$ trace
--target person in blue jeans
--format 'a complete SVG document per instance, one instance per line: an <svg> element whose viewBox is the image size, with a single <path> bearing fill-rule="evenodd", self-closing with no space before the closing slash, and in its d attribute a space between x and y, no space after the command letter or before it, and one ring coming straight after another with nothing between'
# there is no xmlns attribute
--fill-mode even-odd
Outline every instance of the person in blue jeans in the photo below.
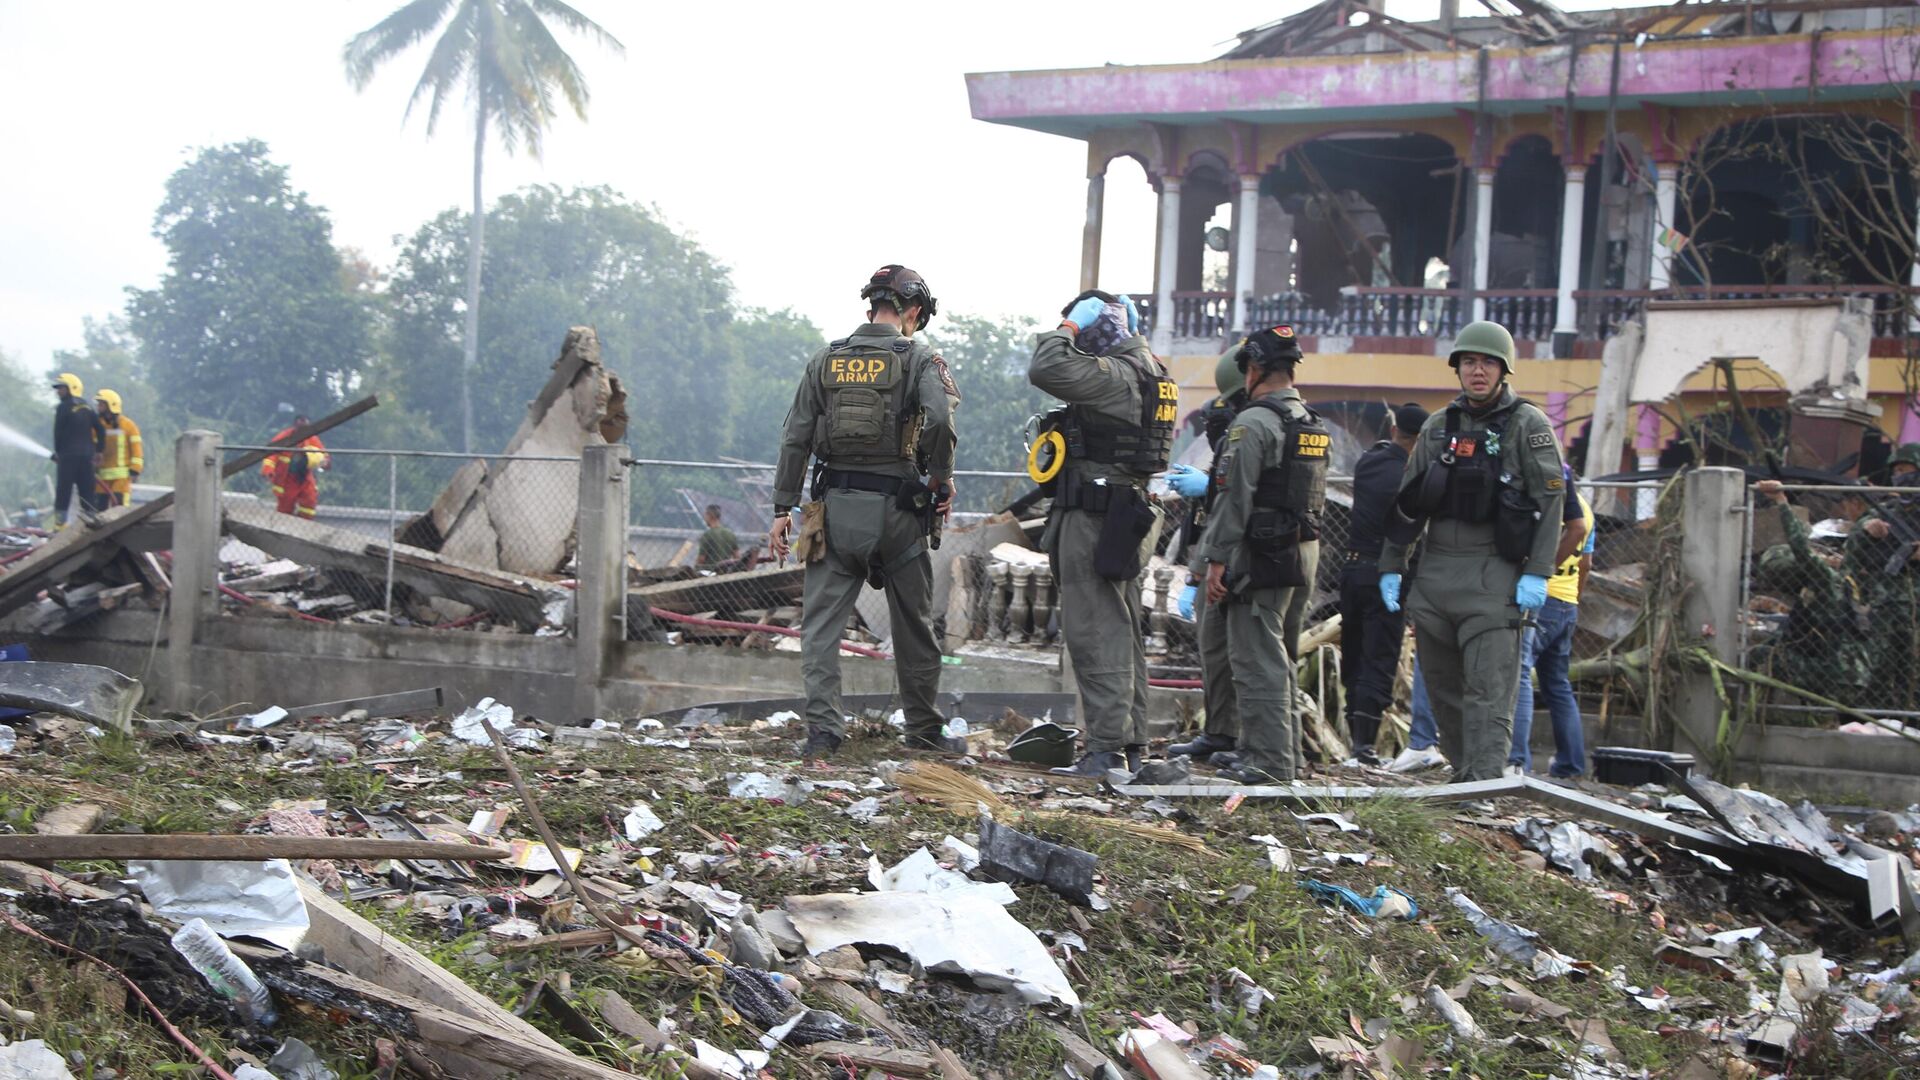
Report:
<svg viewBox="0 0 1920 1080"><path fill-rule="evenodd" d="M1590 505L1574 491L1570 468L1566 475L1569 491L1576 497L1567 503L1579 516L1565 521L1558 569L1548 583L1547 600L1524 635L1522 657L1508 768L1510 774L1533 769L1530 741L1535 699L1533 676L1537 673L1541 692L1546 696L1557 750L1549 766L1549 775L1565 778L1586 772L1583 723L1569 677L1570 656L1578 612L1579 589L1590 563L1594 542L1593 516Z"/></svg>
<svg viewBox="0 0 1920 1080"><path fill-rule="evenodd" d="M1417 751L1430 750L1438 747L1438 733L1437 726L1427 694L1424 677L1416 657L1411 696L1410 748Z"/></svg>

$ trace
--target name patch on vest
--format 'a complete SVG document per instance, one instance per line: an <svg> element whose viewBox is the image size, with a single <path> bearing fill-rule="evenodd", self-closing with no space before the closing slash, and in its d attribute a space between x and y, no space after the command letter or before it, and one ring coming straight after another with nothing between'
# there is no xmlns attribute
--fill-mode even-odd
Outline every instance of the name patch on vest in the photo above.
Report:
<svg viewBox="0 0 1920 1080"><path fill-rule="evenodd" d="M1554 436L1548 432L1539 432L1528 436L1528 446L1535 448L1544 448L1554 445Z"/></svg>
<svg viewBox="0 0 1920 1080"><path fill-rule="evenodd" d="M1479 438L1474 435L1456 435L1453 440L1451 449L1456 457L1467 458L1475 456L1479 447Z"/></svg>
<svg viewBox="0 0 1920 1080"><path fill-rule="evenodd" d="M893 383L894 359L886 356L845 356L827 358L823 367L822 376L824 384L829 387L864 386L889 386Z"/></svg>
<svg viewBox="0 0 1920 1080"><path fill-rule="evenodd" d="M1303 431L1296 433L1295 456L1299 458L1325 458L1328 453L1331 441L1330 435Z"/></svg>
<svg viewBox="0 0 1920 1080"><path fill-rule="evenodd" d="M1154 415L1155 422L1173 423L1177 420L1179 393L1178 385L1170 380L1158 380L1158 402Z"/></svg>

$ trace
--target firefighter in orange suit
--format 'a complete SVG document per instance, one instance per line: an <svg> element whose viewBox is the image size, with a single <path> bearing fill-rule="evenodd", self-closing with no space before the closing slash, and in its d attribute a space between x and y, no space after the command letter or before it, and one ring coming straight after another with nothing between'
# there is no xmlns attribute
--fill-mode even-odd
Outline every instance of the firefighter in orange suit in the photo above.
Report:
<svg viewBox="0 0 1920 1080"><path fill-rule="evenodd" d="M308 519L315 518L318 503L317 474L329 466L330 458L318 436L311 436L297 444L297 448L274 454L263 461L261 470L275 497L278 512ZM296 416L294 424L275 435L271 441L276 442L309 423L305 416Z"/></svg>
<svg viewBox="0 0 1920 1080"><path fill-rule="evenodd" d="M142 435L137 424L122 414L122 401L116 391L102 388L95 396L96 410L103 428L104 436L95 473L98 496L97 501L107 507L129 505L132 485L144 471L144 452Z"/></svg>

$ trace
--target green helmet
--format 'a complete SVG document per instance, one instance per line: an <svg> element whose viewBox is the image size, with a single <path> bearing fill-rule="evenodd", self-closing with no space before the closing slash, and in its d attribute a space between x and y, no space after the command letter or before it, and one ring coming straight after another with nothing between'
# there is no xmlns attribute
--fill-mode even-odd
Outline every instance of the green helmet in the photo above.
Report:
<svg viewBox="0 0 1920 1080"><path fill-rule="evenodd" d="M1236 358L1243 341L1236 343L1221 355L1216 365L1215 378L1219 394L1224 397L1244 388L1244 377L1237 364Z"/></svg>
<svg viewBox="0 0 1920 1080"><path fill-rule="evenodd" d="M1511 333L1498 323L1483 320L1471 323L1461 329L1449 354L1449 366L1458 369L1458 355L1464 352L1477 353L1496 357L1502 361L1504 374L1511 375L1515 359L1515 346Z"/></svg>
<svg viewBox="0 0 1920 1080"><path fill-rule="evenodd" d="M1775 588L1788 587L1795 581L1797 560L1789 545L1781 543L1768 547L1759 558L1756 569L1760 580Z"/></svg>
<svg viewBox="0 0 1920 1080"><path fill-rule="evenodd" d="M1900 445L1891 456L1889 460L1889 466L1904 465L1920 468L1920 442L1909 442Z"/></svg>

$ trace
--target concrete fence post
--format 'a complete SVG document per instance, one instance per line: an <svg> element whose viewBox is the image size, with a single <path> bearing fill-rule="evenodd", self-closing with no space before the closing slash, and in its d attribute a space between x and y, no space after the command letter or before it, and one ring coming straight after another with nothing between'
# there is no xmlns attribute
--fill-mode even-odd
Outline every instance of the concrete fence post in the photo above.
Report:
<svg viewBox="0 0 1920 1080"><path fill-rule="evenodd" d="M599 718L601 689L613 663L616 643L624 640L626 585L626 549L630 480L626 445L598 445L584 447L579 483L575 652L574 711L577 718Z"/></svg>
<svg viewBox="0 0 1920 1080"><path fill-rule="evenodd" d="M168 616L169 701L176 710L191 712L200 704L192 651L199 623L219 610L214 598L221 530L221 483L220 434L196 429L181 434L176 443L175 496L172 533L172 580Z"/></svg>
<svg viewBox="0 0 1920 1080"><path fill-rule="evenodd" d="M1709 651L1723 663L1739 664L1741 582L1746 570L1745 476L1741 470L1722 467L1693 469L1683 480L1683 537L1681 553L1683 571L1690 585L1683 603L1687 634L1702 636ZM1709 672L1688 671L1679 686L1674 747L1703 757L1715 751L1722 705Z"/></svg>

